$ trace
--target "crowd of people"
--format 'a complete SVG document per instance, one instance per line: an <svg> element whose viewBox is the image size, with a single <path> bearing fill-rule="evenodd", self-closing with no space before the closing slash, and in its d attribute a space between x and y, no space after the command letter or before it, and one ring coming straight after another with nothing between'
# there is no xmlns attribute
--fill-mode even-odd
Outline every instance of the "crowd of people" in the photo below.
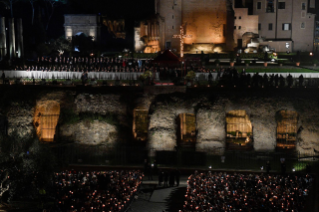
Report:
<svg viewBox="0 0 319 212"><path fill-rule="evenodd" d="M73 171L62 171L64 172L55 173L54 184L56 199L55 205L56 211L66 211L70 212L77 211L95 212L110 211L125 211L127 208L142 181L143 173L139 171L109 171L99 172L95 171L91 172Z"/></svg>
<svg viewBox="0 0 319 212"><path fill-rule="evenodd" d="M305 199L308 194L309 188L311 186L313 179L310 175L301 176L293 175L276 175L254 174L238 174L214 173L208 172L207 174L195 172L187 180L188 185L183 208L183 212L196 211L212 211L216 212L221 211L263 212L282 212L299 212L304 211L305 203Z"/></svg>
<svg viewBox="0 0 319 212"><path fill-rule="evenodd" d="M58 57L40 57L35 61L23 66L19 65L13 65L15 70L38 71L51 72L49 71L72 72L145 72L146 70L157 71L165 75L174 75L178 72L181 72L181 67L170 68L166 66L159 66L155 64L151 64L151 60L129 59L125 59L114 57L64 57L60 56ZM203 73L215 72L215 70L206 69L205 67L195 68L197 67L188 66L184 68L186 71L193 70L196 72L205 72Z"/></svg>
<svg viewBox="0 0 319 212"><path fill-rule="evenodd" d="M144 72L149 65L149 61L147 60L144 61L136 59L130 59L132 60L118 58L100 57L61 57L43 57L39 58L31 64L23 66L15 65L15 70L40 71L44 71L51 72L49 71L72 72Z"/></svg>

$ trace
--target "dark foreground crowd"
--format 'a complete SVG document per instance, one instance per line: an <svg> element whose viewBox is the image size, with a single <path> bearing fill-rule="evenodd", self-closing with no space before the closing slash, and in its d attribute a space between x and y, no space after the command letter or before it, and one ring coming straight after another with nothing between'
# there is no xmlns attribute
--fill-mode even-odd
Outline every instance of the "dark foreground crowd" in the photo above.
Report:
<svg viewBox="0 0 319 212"><path fill-rule="evenodd" d="M55 174L54 185L56 194L55 211L65 211L69 212L78 211L93 212L111 211L118 212L125 211L132 200L134 194L137 190L142 180L143 176L142 172L138 171L123 171L119 172L115 171L95 172L89 172L65 171Z"/></svg>
<svg viewBox="0 0 319 212"><path fill-rule="evenodd" d="M196 173L189 177L187 182L188 184L183 211L185 212L194 211L212 211L216 212L223 211L262 212L299 212L304 211L305 199L308 195L309 189L312 183L313 179L310 175L303 176L289 175L284 176L280 175L248 174L239 174L213 173L209 172L206 174L194 172Z"/></svg>

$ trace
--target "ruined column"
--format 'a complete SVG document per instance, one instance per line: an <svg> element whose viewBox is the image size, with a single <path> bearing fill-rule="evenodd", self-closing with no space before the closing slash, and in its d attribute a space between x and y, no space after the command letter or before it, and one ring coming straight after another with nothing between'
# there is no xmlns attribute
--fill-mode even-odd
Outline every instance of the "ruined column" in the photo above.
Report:
<svg viewBox="0 0 319 212"><path fill-rule="evenodd" d="M6 47L6 35L5 18L3 17L1 18L0 19L0 59L3 59L6 55L7 54Z"/></svg>
<svg viewBox="0 0 319 212"><path fill-rule="evenodd" d="M17 57L19 58L23 58L24 56L23 39L23 32L22 19L18 19L16 25L17 23L17 27L16 30L17 28L16 44L15 42L16 48L16 52L18 52Z"/></svg>
<svg viewBox="0 0 319 212"><path fill-rule="evenodd" d="M8 21L9 40L9 44L8 48L9 48L8 50L10 59L14 58L15 56L15 33L14 22L14 18L9 18Z"/></svg>

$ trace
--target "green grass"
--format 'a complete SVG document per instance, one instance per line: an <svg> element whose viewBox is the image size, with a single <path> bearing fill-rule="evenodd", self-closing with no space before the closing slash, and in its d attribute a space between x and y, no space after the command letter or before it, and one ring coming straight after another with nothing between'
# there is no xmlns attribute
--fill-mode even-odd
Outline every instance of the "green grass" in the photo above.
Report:
<svg viewBox="0 0 319 212"><path fill-rule="evenodd" d="M311 69L297 68L291 68L281 67L283 68L277 67L267 67L249 68L249 67L245 69L247 73L254 73L258 72L259 73L319 73L318 71L310 70Z"/></svg>

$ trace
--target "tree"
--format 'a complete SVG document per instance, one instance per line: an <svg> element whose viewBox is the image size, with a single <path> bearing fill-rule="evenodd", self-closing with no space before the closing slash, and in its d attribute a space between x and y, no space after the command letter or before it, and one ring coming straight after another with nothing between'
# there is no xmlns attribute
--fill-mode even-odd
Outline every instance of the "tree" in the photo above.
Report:
<svg viewBox="0 0 319 212"><path fill-rule="evenodd" d="M0 160L0 195L6 193L8 198L8 199L3 201L11 202L9 201L20 199L24 200L33 199L38 197L38 189L43 188L50 185L54 171L55 163L55 158L48 146L40 143L37 139L27 139L20 137L15 130L10 136L0 136L0 145L1 149Z"/></svg>
<svg viewBox="0 0 319 212"><path fill-rule="evenodd" d="M62 4L66 4L67 2L67 0L45 0L43 1L47 4L45 5L49 5L51 9L50 13L48 8L47 11L47 12L49 16L48 17L48 18L46 26L46 28L44 29L48 30L48 27L53 14L54 14L54 11L56 7Z"/></svg>
<svg viewBox="0 0 319 212"><path fill-rule="evenodd" d="M66 51L70 51L72 50L72 46L71 42L67 40L63 37L61 37L55 40L52 40L51 45L52 49L59 52L61 54L62 54Z"/></svg>
<svg viewBox="0 0 319 212"><path fill-rule="evenodd" d="M29 0L29 1L31 5L32 11L32 15L31 24L33 27L34 19L34 9L35 11L34 6L34 2L38 0Z"/></svg>
<svg viewBox="0 0 319 212"><path fill-rule="evenodd" d="M31 6L32 10L32 14L31 23L33 27L34 21L34 15L35 11L34 4L37 0L8 0L11 1L18 1L29 2Z"/></svg>
<svg viewBox="0 0 319 212"><path fill-rule="evenodd" d="M20 0L0 0L0 2L4 3L6 6L7 9L9 6L11 13L11 18L13 18L13 4L18 1Z"/></svg>
<svg viewBox="0 0 319 212"><path fill-rule="evenodd" d="M82 33L82 34L74 36L73 39L73 45L78 47L79 50L82 54L87 55L91 53L96 47L95 42L94 42L92 37L91 36L87 37L86 35Z"/></svg>

